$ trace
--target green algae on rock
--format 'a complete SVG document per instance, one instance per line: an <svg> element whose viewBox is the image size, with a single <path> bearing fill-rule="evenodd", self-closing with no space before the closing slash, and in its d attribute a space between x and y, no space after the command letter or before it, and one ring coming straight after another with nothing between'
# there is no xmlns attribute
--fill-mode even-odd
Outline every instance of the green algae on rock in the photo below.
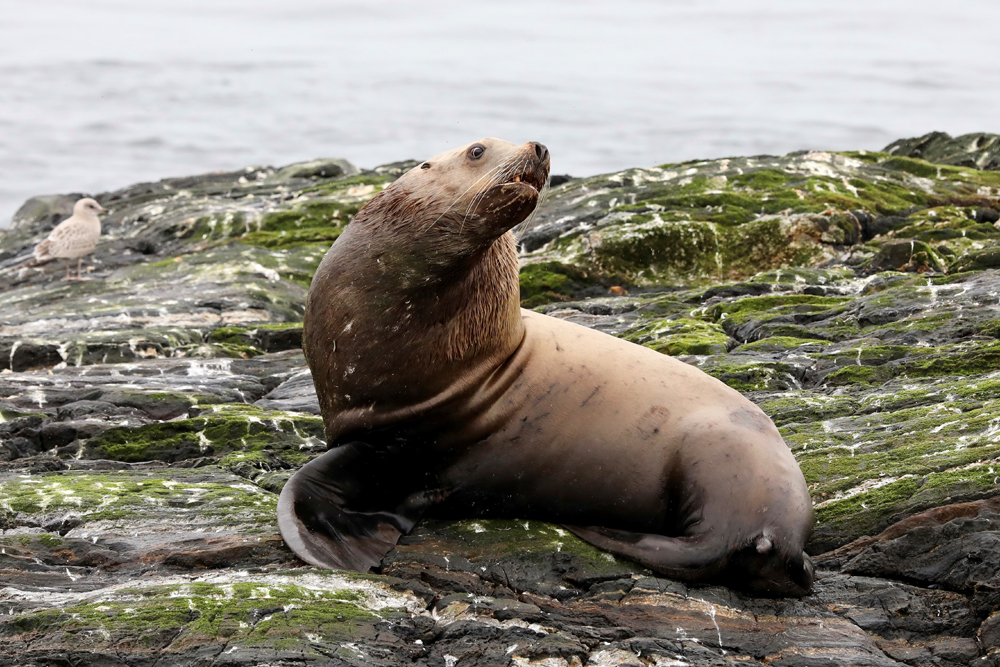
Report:
<svg viewBox="0 0 1000 667"><path fill-rule="evenodd" d="M1000 170L1000 135L985 133L968 134L953 138L945 132L932 132L920 137L896 140L883 150L890 154L922 159L937 164L945 164L984 170Z"/></svg>
<svg viewBox="0 0 1000 667"><path fill-rule="evenodd" d="M679 317L675 319L665 318L657 319L650 323L631 328L622 338L672 356L693 355L724 354L731 340L718 324L692 318Z"/></svg>
<svg viewBox="0 0 1000 667"><path fill-rule="evenodd" d="M810 151L781 157L736 158L695 162L580 179L565 184L539 217L539 226L524 237L529 261L555 260L588 268L622 271L638 283L655 284L664 280L713 281L743 278L773 267L812 265L850 257L848 249L870 234L869 227L878 216L907 216L916 211L986 202L1000 194L1000 176L987 172L937 165L882 153L836 154ZM955 219L953 237L968 238L967 221ZM946 246L948 234L938 232Z"/></svg>
<svg viewBox="0 0 1000 667"><path fill-rule="evenodd" d="M66 471L21 477L5 475L0 493L0 507L7 512L9 524L29 526L40 517L59 518L61 522L70 517L74 526L84 526L83 533L97 531L113 533L129 525L164 528L173 525L178 529L191 522L205 526L229 525L259 530L273 525L277 499L275 495L264 491L234 475L221 475L212 471L183 469L151 469L131 471L113 470L100 472Z"/></svg>
<svg viewBox="0 0 1000 667"><path fill-rule="evenodd" d="M587 271L578 267L553 261L527 264L521 267L519 275L521 307L532 308L545 304L607 294L610 287L628 284L622 276L605 275L597 271Z"/></svg>
<svg viewBox="0 0 1000 667"><path fill-rule="evenodd" d="M319 417L267 410L243 404L220 405L207 406L198 417L152 424L136 428L113 428L89 441L83 452L84 457L109 459L123 462L160 461L170 462L234 452L248 453L266 450L287 465L301 465L311 457L310 452L322 451L325 447L322 421Z"/></svg>
<svg viewBox="0 0 1000 667"><path fill-rule="evenodd" d="M409 610L422 607L414 596L392 591L386 584L365 578L324 573L250 574L245 572L184 578L156 585L138 585L78 594L58 608L34 610L0 622L0 634L9 642L28 641L40 635L75 637L75 650L98 653L128 651L135 659L164 652L182 659L190 648L218 647L215 652L253 651L277 660L302 658L303 654L322 659L342 643L376 638L377 626L396 616L409 617Z"/></svg>
<svg viewBox="0 0 1000 667"><path fill-rule="evenodd" d="M401 542L376 575L322 573L300 565L276 535L275 496L294 469L326 447L316 396L299 347L306 288L325 251L363 203L415 162L361 172L336 159L139 184L98 198L113 211L87 283L69 285L21 262L73 198L44 196L26 204L12 229L0 234L0 574L0 663L215 664L604 664L793 664L801 658L833 665L928 664L945 656L999 657L989 615L1000 601L991 552L1000 523L968 508L999 496L1000 234L1000 172L983 170L996 145L977 135L939 152L937 139L875 152L817 153L690 162L572 180L554 188L524 239L520 280L524 305L674 355L745 392L773 419L803 468L816 509L817 527L808 547L821 569L814 594L796 602L754 600L717 588L687 588L596 550L559 527L530 520L426 520ZM904 547L919 547L920 577L888 557ZM932 527L925 512L941 513Z"/></svg>

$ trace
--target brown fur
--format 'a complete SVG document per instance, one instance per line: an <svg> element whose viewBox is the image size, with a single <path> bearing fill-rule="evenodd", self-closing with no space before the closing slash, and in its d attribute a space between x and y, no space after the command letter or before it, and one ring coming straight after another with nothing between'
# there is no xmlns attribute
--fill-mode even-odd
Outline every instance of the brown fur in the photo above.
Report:
<svg viewBox="0 0 1000 667"><path fill-rule="evenodd" d="M331 442L357 428L372 428L382 421L370 407L403 409L423 396L438 394L465 375L468 366L484 366L510 354L524 336L518 305L517 255L513 237L507 230L511 207L524 209L513 216L522 220L533 208L538 193L524 185L494 186L495 196L483 198L472 215L467 215L472 200L492 183L481 175L509 158L510 146L496 140L483 140L496 148L494 162L478 165L478 171L450 169L446 165L461 158L460 151L434 158L430 169L415 168L372 199L352 221L319 266L306 306L304 349L317 382L317 392ZM353 336L356 331L379 332L388 336ZM398 381L401 367L408 369L405 382Z"/></svg>
<svg viewBox="0 0 1000 667"><path fill-rule="evenodd" d="M812 567L802 548L811 526L811 503L800 469L771 421L753 404L723 383L675 359L581 326L519 309L517 256L509 229L524 220L537 203L536 184L548 174L547 150L535 144L515 146L489 139L443 154L404 175L362 209L328 253L316 273L307 305L304 339L331 450L296 473L279 498L279 525L290 546L309 562L329 567L370 568L427 509L451 516L505 516L562 522L599 547L631 558L666 575L692 581L719 581L766 594L803 595L812 584ZM479 159L470 155L476 145L484 149Z"/></svg>

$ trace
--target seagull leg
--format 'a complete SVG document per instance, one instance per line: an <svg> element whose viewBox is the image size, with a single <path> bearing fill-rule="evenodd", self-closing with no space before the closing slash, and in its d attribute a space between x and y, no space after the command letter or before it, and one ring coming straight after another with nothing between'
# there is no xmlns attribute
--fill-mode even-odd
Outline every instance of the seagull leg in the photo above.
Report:
<svg viewBox="0 0 1000 667"><path fill-rule="evenodd" d="M78 265L77 278L78 280L82 280L82 273L81 275L82 267L82 258L78 258Z"/></svg>
<svg viewBox="0 0 1000 667"><path fill-rule="evenodd" d="M66 258L66 280L72 280L70 269L70 260Z"/></svg>

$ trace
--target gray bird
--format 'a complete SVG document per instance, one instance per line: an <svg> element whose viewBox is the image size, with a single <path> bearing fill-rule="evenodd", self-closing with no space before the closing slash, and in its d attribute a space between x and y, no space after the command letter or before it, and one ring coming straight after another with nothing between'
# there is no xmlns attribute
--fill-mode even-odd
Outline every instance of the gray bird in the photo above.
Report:
<svg viewBox="0 0 1000 667"><path fill-rule="evenodd" d="M101 223L97 215L108 211L92 198L82 198L75 203L72 216L58 224L44 241L39 243L34 250L34 257L36 261L42 262L54 259L64 259L66 263L66 279L71 281L70 263L73 258L79 259L76 280L82 280L82 257L93 252L101 233Z"/></svg>

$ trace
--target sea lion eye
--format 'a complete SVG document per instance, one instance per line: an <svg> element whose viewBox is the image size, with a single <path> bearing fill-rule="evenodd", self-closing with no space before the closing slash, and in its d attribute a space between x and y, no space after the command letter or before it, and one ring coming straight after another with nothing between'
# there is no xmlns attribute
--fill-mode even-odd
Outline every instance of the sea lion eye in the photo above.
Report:
<svg viewBox="0 0 1000 667"><path fill-rule="evenodd" d="M425 169L424 170L431 168L431 164L426 162L421 165L421 169Z"/></svg>
<svg viewBox="0 0 1000 667"><path fill-rule="evenodd" d="M469 149L468 153L468 157L474 160L479 159L483 155L485 151L485 147L479 144L476 144Z"/></svg>

